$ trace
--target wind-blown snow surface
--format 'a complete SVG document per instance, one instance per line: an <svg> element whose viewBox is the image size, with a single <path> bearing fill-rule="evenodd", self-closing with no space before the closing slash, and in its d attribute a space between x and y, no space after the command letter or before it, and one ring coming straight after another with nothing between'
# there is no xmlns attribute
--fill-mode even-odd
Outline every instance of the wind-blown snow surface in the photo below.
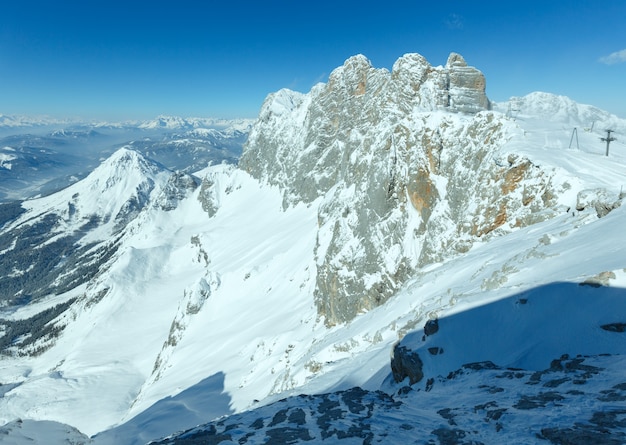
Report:
<svg viewBox="0 0 626 445"><path fill-rule="evenodd" d="M561 216L474 245L468 253L425 268L385 304L331 329L318 318L312 297L315 280L318 201L284 208L279 189L259 183L235 167L215 166L197 174L214 183L212 199L217 212L210 218L199 200L200 187L169 212L149 205L124 229L122 242L108 268L87 285L11 312L4 311L0 318L19 319L56 302L79 297L67 316L71 320L53 347L37 357L4 357L0 363L0 424L20 419L49 420L72 425L98 444L140 444L227 415L253 409L291 395L347 390L356 386L370 391L399 389L390 382L390 354L397 340L416 350L440 346L444 354L422 355L426 377L433 378L458 370L465 363L488 360L499 366L542 371L563 354L626 354L625 334L602 331L595 324L626 322L623 291L626 281L625 207L619 207L600 219L594 206L576 210L578 192L589 189L615 203L626 180L626 146L619 140L611 144L611 156L605 158L601 123L596 123L593 132L578 128L579 147L567 148L572 132L572 115L532 118L520 110L513 118L497 117L511 126L511 139L500 149L504 158L509 153L527 155L536 166L555 170L555 177L571 184L570 194L559 197ZM605 282L616 289L614 298L598 296L598 304L588 304L597 289L577 284L601 275ZM4 430L18 443L38 430L37 424L9 424ZM441 320L441 331L456 333L422 340L422 326L433 317ZM499 304L532 314L497 317ZM390 434L404 423L386 419L384 409L379 421ZM555 282L566 283L575 293L545 291ZM587 298L577 311L561 310L568 302ZM40 424L61 438L62 427ZM436 422L437 413L425 412L423 422ZM482 327L479 337L473 337L472 325ZM443 402L433 399L432 406L442 408ZM527 306L514 303L527 297ZM425 405L432 403L426 398L416 400ZM31 208L45 201L31 201ZM552 319L559 323L545 329ZM625 409L623 400L613 404ZM427 378L416 385L423 389Z"/></svg>

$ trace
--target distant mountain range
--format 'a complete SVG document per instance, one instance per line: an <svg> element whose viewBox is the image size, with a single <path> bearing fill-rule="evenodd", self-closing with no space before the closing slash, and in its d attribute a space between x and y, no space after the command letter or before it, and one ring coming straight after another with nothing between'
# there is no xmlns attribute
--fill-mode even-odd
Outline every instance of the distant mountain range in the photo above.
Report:
<svg viewBox="0 0 626 445"><path fill-rule="evenodd" d="M155 129L166 129L170 130L177 129L208 128L224 128L231 127L243 131L249 128L254 121L253 119L233 119L181 117L161 115L154 119L148 120L135 120L119 122L97 121L89 121L78 118L62 119L44 116L5 115L0 113L0 129L13 129L26 128L49 127L53 126L67 128L79 127L98 128L132 128Z"/></svg>
<svg viewBox="0 0 626 445"><path fill-rule="evenodd" d="M0 202L24 199L39 195L45 195L60 189L82 178L119 147L128 146L147 155L171 169L189 172L201 169L212 163L236 163L252 123L249 119L231 120L167 117L161 116L154 120L132 123L128 122L120 124L102 123L93 124L73 122L2 116L0 120Z"/></svg>

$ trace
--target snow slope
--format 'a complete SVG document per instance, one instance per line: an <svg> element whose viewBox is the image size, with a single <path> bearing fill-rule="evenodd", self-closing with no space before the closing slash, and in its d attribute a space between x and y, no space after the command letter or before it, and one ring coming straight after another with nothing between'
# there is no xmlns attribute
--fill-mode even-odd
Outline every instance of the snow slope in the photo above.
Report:
<svg viewBox="0 0 626 445"><path fill-rule="evenodd" d="M519 367L529 372L545 370L563 354L616 354L614 363L597 357L588 360L609 370L611 377L594 387L596 394L621 383L616 370L623 364L624 342L619 333L599 330L598 324L626 322L615 315L624 313L626 245L622 242L626 208L619 207L621 187L626 183L626 153L622 141L613 142L611 156L605 157L600 133L579 130L580 148L568 148L572 122L585 118L567 110L538 118L521 113L510 118L511 137L497 149L498 159L513 155L529 157L536 169L552 170L554 179L571 187L557 198L554 218L476 241L467 253L447 257L420 270L382 305L363 312L350 322L328 327L318 313L313 299L321 199L285 206L281 188L259 182L234 166L214 166L197 173L203 185L183 196L172 209L164 210L156 193L119 227L119 247L103 269L87 283L59 296L51 295L23 308L3 309L0 317L18 320L60 301L77 299L59 319L67 323L53 347L36 356L4 356L0 362L0 381L6 389L0 399L0 422L17 444L41 429L62 436L58 424L29 423L17 428L16 418L58 422L73 426L97 444L144 443L227 415L243 425L263 416L263 429L286 403L303 410L325 399L292 398L275 406L270 403L292 395L364 390L359 400L374 400L378 425L404 439L402 425L415 417L415 405L422 404L428 379L439 379L471 362L489 360L500 368ZM52 196L23 204L33 214L68 204L76 193L87 198L74 215L95 213L112 225L121 210L119 196L131 196L145 184L165 184L168 179L133 151L117 151L89 180ZM390 353L401 338L401 345L423 357L425 378L413 386L421 392L399 400L409 413L394 418L382 389L394 394L402 387L391 380ZM435 409L450 408L445 400L465 387L456 381L429 392L439 397L428 401ZM492 377L480 373L467 377L471 389L462 406L491 402L479 396L480 386ZM432 425L445 419L431 410L420 411L420 425ZM422 340L424 323L438 318L441 332ZM509 385L507 410L517 402L514 393L525 386ZM102 240L115 228L105 224L91 239ZM578 286L587 280L599 281L609 287ZM530 95L527 110L540 108ZM311 437L322 437L322 429L308 430ZM597 210L603 205L611 207L605 215ZM428 352L435 347L443 349L443 355ZM532 422L541 422L542 415L532 415ZM574 410L563 415L576 419ZM496 111L496 119L508 118ZM520 418L517 429L528 419ZM623 409L623 399L614 404Z"/></svg>

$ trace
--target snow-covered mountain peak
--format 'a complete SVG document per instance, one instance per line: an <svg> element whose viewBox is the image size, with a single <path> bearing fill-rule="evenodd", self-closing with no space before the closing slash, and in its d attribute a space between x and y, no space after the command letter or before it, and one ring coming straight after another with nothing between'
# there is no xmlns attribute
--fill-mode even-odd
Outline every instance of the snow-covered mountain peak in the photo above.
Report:
<svg viewBox="0 0 626 445"><path fill-rule="evenodd" d="M292 111L301 104L305 96L301 93L287 89L282 89L277 92L269 95L264 102L258 119L266 120L269 119L271 115L279 116Z"/></svg>
<svg viewBox="0 0 626 445"><path fill-rule="evenodd" d="M357 95L363 95L366 82L369 75L375 75L376 72L368 58L360 54L351 57L346 60L343 65L332 71L329 77L328 84L333 88L349 88L352 94ZM388 70L380 70L382 74Z"/></svg>
<svg viewBox="0 0 626 445"><path fill-rule="evenodd" d="M3 258L0 277L1 282L0 301L10 305L24 297L36 300L51 293L61 293L69 291L89 281L119 248L121 240L128 230L137 230L130 225L141 215L145 215L151 211L171 211L198 186L197 180L181 172L172 172L128 148L120 148L85 178L54 194L25 201L9 207L16 217L4 225L0 240ZM13 347L22 347L24 354L31 354L34 348L45 348L46 342L27 348L17 341ZM32 275L38 279L26 279Z"/></svg>
<svg viewBox="0 0 626 445"><path fill-rule="evenodd" d="M467 63L463 57L463 56L457 53L453 52L451 52L447 60L446 65L447 68L460 67L467 67Z"/></svg>
<svg viewBox="0 0 626 445"><path fill-rule="evenodd" d="M71 186L72 200L79 200L82 213L97 215L105 220L114 219L126 219L129 215L123 216L126 212L135 213L148 202L149 195L158 183L164 183L171 173L162 167L148 160L136 151L125 148L121 148L114 153L82 181Z"/></svg>
<svg viewBox="0 0 626 445"><path fill-rule="evenodd" d="M57 119L46 116L34 116L10 115L0 114L0 128L36 127L41 127L53 125L66 125L74 123L76 121L69 119Z"/></svg>
<svg viewBox="0 0 626 445"><path fill-rule="evenodd" d="M125 177L142 177L151 178L164 170L164 168L145 158L142 154L137 151L127 147L122 147L114 152L111 156L104 160L88 177L92 181L103 177L121 179Z"/></svg>
<svg viewBox="0 0 626 445"><path fill-rule="evenodd" d="M75 236L80 233L82 245L107 239L121 230L160 194L178 196L182 193L174 189L178 186L185 188L190 184L162 166L147 159L137 151L125 147L117 150L91 173L87 177L56 193L45 197L24 201L21 205L26 212L8 227L17 230L21 227L26 227L35 221L54 220L54 224L48 225L47 231L65 236ZM162 200L167 201L169 196L164 196Z"/></svg>
<svg viewBox="0 0 626 445"><path fill-rule="evenodd" d="M117 150L90 174L86 178L71 186L62 193L41 199L55 201L69 197L68 201L78 204L76 210L80 210L82 214L96 215L104 220L116 217L127 203L134 202L138 205L146 202L148 195L154 188L156 184L164 182L171 173L164 168L148 160L138 152L124 147Z"/></svg>
<svg viewBox="0 0 626 445"><path fill-rule="evenodd" d="M431 68L431 66L427 59L420 54L416 53L407 53L397 59L392 68L392 75L406 75L403 73L412 73L416 80L419 80L427 74L427 70Z"/></svg>
<svg viewBox="0 0 626 445"><path fill-rule="evenodd" d="M178 129L193 128L193 125L185 119L180 117L174 116L159 115L155 119L143 122L139 126L140 128L147 129Z"/></svg>
<svg viewBox="0 0 626 445"><path fill-rule="evenodd" d="M626 121L606 111L591 105L577 103L569 97L545 92L533 92L523 97L512 97L506 102L494 104L496 109L510 117L515 118L540 119L552 122L559 122L565 125L580 128L589 131L602 132L608 128L626 135Z"/></svg>
<svg viewBox="0 0 626 445"><path fill-rule="evenodd" d="M138 128L145 130L191 130L197 128L213 128L222 129L229 131L232 129L244 132L248 130L253 121L250 119L239 119L229 120L225 119L205 118L189 117L185 118L177 116L159 115L154 119L143 121L137 124Z"/></svg>

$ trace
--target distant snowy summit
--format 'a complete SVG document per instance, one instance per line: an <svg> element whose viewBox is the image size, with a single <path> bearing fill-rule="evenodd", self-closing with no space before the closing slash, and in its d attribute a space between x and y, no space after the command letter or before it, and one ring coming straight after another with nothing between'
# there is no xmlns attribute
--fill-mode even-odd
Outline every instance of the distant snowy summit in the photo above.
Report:
<svg viewBox="0 0 626 445"><path fill-rule="evenodd" d="M512 97L507 101L493 104L493 108L512 118L521 117L536 119L546 119L552 121L558 121L568 125L589 131L593 130L600 131L610 128L626 135L626 120L592 105L578 103L568 97L545 92L534 92L522 97ZM601 125L601 127L595 127L595 123Z"/></svg>
<svg viewBox="0 0 626 445"><path fill-rule="evenodd" d="M173 116L161 115L152 120L143 121L137 124L137 128L148 129L186 130L201 129L222 129L229 128L243 132L247 132L254 122L254 119L236 119L200 118L184 118Z"/></svg>
<svg viewBox="0 0 626 445"><path fill-rule="evenodd" d="M8 115L0 114L0 128L38 127L43 126L74 124L76 121L69 119L57 119L46 116L35 116L13 115Z"/></svg>

